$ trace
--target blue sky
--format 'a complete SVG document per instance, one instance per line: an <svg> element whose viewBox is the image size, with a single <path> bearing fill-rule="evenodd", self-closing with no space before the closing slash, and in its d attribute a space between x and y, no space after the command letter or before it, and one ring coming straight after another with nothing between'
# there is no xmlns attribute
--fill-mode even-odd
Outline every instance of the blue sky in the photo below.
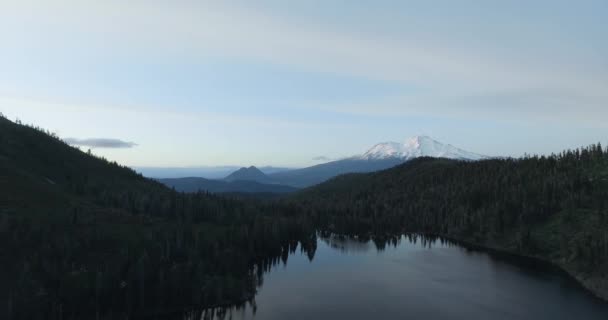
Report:
<svg viewBox="0 0 608 320"><path fill-rule="evenodd" d="M548 153L608 140L608 1L192 1L0 1L0 111L9 116L53 130L62 137L80 140L99 138L124 141L120 148L94 148L94 152L128 165L143 166L265 165L302 166L313 164L318 156L337 158L363 152L377 142L405 140L408 136L424 134L471 151L491 155L517 156L527 153Z"/></svg>

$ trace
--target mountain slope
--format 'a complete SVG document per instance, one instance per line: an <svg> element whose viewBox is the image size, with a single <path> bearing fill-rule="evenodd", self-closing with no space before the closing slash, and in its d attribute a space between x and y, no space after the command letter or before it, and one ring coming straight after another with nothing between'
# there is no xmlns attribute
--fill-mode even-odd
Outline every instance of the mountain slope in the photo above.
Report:
<svg viewBox="0 0 608 320"><path fill-rule="evenodd" d="M0 319L61 319L67 317L75 319L156 318L158 314L202 307L241 303L253 297L258 281L253 265L270 266L280 261L281 254L300 242L310 243L311 230L291 217L291 213L273 209L257 201L246 202L205 194L183 194L175 192L160 183L143 177L130 169L73 148L54 136L43 130L11 122L0 115L0 244L0 300L5 304L0 310ZM311 245L303 244L304 251L314 250Z"/></svg>
<svg viewBox="0 0 608 320"><path fill-rule="evenodd" d="M13 123L6 119L0 117L0 163L10 169L7 173L19 172L30 177L37 182L49 185L57 192L62 192L85 199L90 195L94 195L98 189L107 188L106 192L129 190L133 192L168 192L168 190L160 184L144 178L128 168L85 153L68 145L59 139L41 130Z"/></svg>
<svg viewBox="0 0 608 320"><path fill-rule="evenodd" d="M187 178L176 178L156 179L160 182L169 187L181 192L190 192L205 191L213 193L288 193L297 191L297 188L276 184L265 184L254 181L240 180L231 181L215 180L193 177L189 177Z"/></svg>
<svg viewBox="0 0 608 320"><path fill-rule="evenodd" d="M428 157L443 158L465 160L479 160L487 157L467 151L452 146L441 143L425 136L416 136L403 143L389 142L375 145L363 154L344 159L317 165L310 167L277 173L268 176L276 183L298 187L308 187L325 181L336 176L347 173L359 173L372 172L387 169L419 157Z"/></svg>
<svg viewBox="0 0 608 320"><path fill-rule="evenodd" d="M275 183L302 188L318 184L339 175L349 173L373 172L389 168L404 162L400 159L391 158L369 161L371 160L347 159L334 161L305 168L282 172L268 175Z"/></svg>
<svg viewBox="0 0 608 320"><path fill-rule="evenodd" d="M271 179L265 174L260 170L254 166L244 167L232 173L223 179L229 182L238 181L253 181L261 183L270 183Z"/></svg>

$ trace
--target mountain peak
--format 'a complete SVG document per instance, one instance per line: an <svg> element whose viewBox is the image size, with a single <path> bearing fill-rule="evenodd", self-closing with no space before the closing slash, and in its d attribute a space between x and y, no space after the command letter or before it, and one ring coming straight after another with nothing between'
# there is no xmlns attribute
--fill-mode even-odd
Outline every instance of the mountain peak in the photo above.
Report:
<svg viewBox="0 0 608 320"><path fill-rule="evenodd" d="M479 160L485 158L484 156L460 149L448 144L444 144L428 136L423 135L416 136L406 139L404 143L388 142L377 144L362 155L353 157L357 159L368 160L397 159L407 160L420 157L431 157L457 159L474 160Z"/></svg>
<svg viewBox="0 0 608 320"><path fill-rule="evenodd" d="M428 136L423 135L421 136L414 136L410 138L405 141L404 145L414 149L419 148L424 144L428 144L432 143L437 142Z"/></svg>
<svg viewBox="0 0 608 320"><path fill-rule="evenodd" d="M229 181L254 181L262 183L266 183L270 181L270 178L255 166L248 167L243 167L234 172L227 176L224 180Z"/></svg>

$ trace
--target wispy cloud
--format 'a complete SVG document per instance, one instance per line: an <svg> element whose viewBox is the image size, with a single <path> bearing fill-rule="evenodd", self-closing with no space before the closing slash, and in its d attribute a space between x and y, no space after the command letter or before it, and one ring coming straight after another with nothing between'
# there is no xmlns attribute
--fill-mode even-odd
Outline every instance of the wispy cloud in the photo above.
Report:
<svg viewBox="0 0 608 320"><path fill-rule="evenodd" d="M312 23L290 23L287 17L240 6L217 2L202 2L198 5L163 5L158 3L140 2L107 1L94 5L77 1L66 1L51 4L29 0L43 9L44 16L36 17L43 24L49 24L53 41L50 45L70 48L83 43L91 49L109 51L114 54L145 52L149 55L171 56L189 54L193 56L216 55L258 59L321 72L335 72L382 80L396 81L476 92L511 90L534 87L576 90L580 93L600 93L606 91L602 81L607 79L605 74L588 71L582 61L560 60L547 48L521 49L531 54L524 60L509 51L492 51L478 44L454 45L450 34L443 34L432 40L424 33L409 33L403 38L351 32ZM8 14L23 15L31 6L17 3L9 7ZM108 38L114 39L110 46L106 43ZM567 67L555 68L556 62ZM491 43L497 39L486 38Z"/></svg>
<svg viewBox="0 0 608 320"><path fill-rule="evenodd" d="M457 3L448 0L419 9L419 4L401 2L409 10L396 10L397 1L360 4L362 17L351 16L348 5L330 1L312 5L309 15L290 2L288 10L276 10L267 2L227 1L132 1L25 0L4 2L0 6L0 35L3 52L0 67L8 75L0 78L0 104L8 116L39 120L40 124L65 132L60 136L85 137L125 136L139 142L137 161L111 149L103 151L134 163L175 163L210 164L240 161L243 155L277 153L276 158L294 164L320 153L334 157L353 152L376 140L408 135L411 130L435 130L456 138L455 129L483 132L477 140L483 141L491 130L501 143L491 143L491 148L504 148L518 132L522 142L511 150L536 150L550 139L544 138L532 147L528 137L535 134L549 137L545 125L571 130L552 130L555 148L574 145L606 134L608 69L602 3L597 7L567 3L559 4L549 0L532 3L495 2ZM214 96L199 100L169 89L177 76L195 87L204 86L189 66L214 63L219 57L225 64L256 64L260 70L241 70L235 65L236 73L267 74L266 65L290 71L286 77L250 77L257 83L278 81L301 90L296 100L278 86L271 102L262 95L239 95L228 74L225 81L212 81L211 90L243 98L243 111ZM361 96L317 93L290 80L300 73L360 80L397 89L378 92L366 86ZM40 107L2 101L2 97L48 102ZM346 142L333 147L325 138L331 134ZM104 72L95 73L82 66L94 63ZM298 145L293 153L273 146ZM54 103L72 105L59 112ZM500 151L470 148L490 155ZM125 80L121 70L133 76ZM85 91L80 82L94 88ZM53 83L66 90L53 90ZM499 10L503 5L516 11ZM220 68L208 73L213 78ZM434 123L450 123L441 128ZM314 162L327 160L317 156Z"/></svg>
<svg viewBox="0 0 608 320"><path fill-rule="evenodd" d="M558 35L530 47L525 40L513 40L518 50L501 49L503 45L491 32L478 32L480 40L474 43L449 32L425 33L422 28L415 28L400 36L385 34L363 33L305 21L294 22L275 12L257 10L241 5L203 1L197 4L168 5L163 3L111 1L93 4L70 0L49 4L43 1L24 0L6 7L7 17L43 13L31 19L49 27L30 30L24 37L47 31L37 36L44 50L53 52L75 48L93 55L100 51L111 55L138 56L142 54L162 59L179 57L194 60L211 55L267 61L309 71L337 73L385 81L392 81L421 88L428 92L428 97L416 98L414 102L399 103L388 112L377 106L365 106L363 112L378 113L408 113L411 108L422 114L439 115L447 108L461 114L474 102L473 108L495 104L488 96L515 95L518 100L512 102L536 110L549 106L559 114L577 108L579 114L595 118L594 110L598 104L604 106L608 100L605 84L608 79L605 67L594 65L599 62L582 51L572 55L556 54L559 49L567 50L567 46L555 47L557 43L566 43ZM467 106L456 106L453 98L468 97ZM551 92L569 96L555 103L551 100ZM22 42L20 36L11 36L16 41L14 46L7 44L7 48L18 47ZM41 10L30 12L32 2ZM594 99L593 106L583 104L589 99ZM7 27L12 32L19 29Z"/></svg>
<svg viewBox="0 0 608 320"><path fill-rule="evenodd" d="M116 149L125 148L134 148L138 144L117 139L105 138L91 138L85 139L69 138L65 138L64 141L70 145L87 147L96 148L112 148Z"/></svg>
<svg viewBox="0 0 608 320"><path fill-rule="evenodd" d="M332 161L333 159L329 157L325 156L319 156L312 158L313 161L317 161L322 162Z"/></svg>
<svg viewBox="0 0 608 320"><path fill-rule="evenodd" d="M501 122L535 124L539 122L557 124L574 124L600 128L606 128L605 120L608 116L608 108L605 107L608 96L587 96L564 91L560 92L556 90L521 90L508 92L481 94L457 94L453 93L437 94L418 93L405 96L388 97L370 102L322 104L308 105L308 107L331 112L364 116L391 117L426 116L459 120L500 121Z"/></svg>

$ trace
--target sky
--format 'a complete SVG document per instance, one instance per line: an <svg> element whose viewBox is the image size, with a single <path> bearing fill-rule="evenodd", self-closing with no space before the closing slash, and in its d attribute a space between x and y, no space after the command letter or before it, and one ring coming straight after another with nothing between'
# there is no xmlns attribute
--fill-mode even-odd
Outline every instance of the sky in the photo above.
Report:
<svg viewBox="0 0 608 320"><path fill-rule="evenodd" d="M493 156L520 156L524 154L546 154L599 142L608 143L608 1L514 0L374 1L322 0L293 1L263 0L253 1L115 0L93 1L83 0L0 0L0 111L8 117L47 128L72 143L93 147L93 152L126 165L168 167L230 165L266 165L300 167L365 152L370 146L383 141L404 141L413 135L425 135L470 151Z"/></svg>

